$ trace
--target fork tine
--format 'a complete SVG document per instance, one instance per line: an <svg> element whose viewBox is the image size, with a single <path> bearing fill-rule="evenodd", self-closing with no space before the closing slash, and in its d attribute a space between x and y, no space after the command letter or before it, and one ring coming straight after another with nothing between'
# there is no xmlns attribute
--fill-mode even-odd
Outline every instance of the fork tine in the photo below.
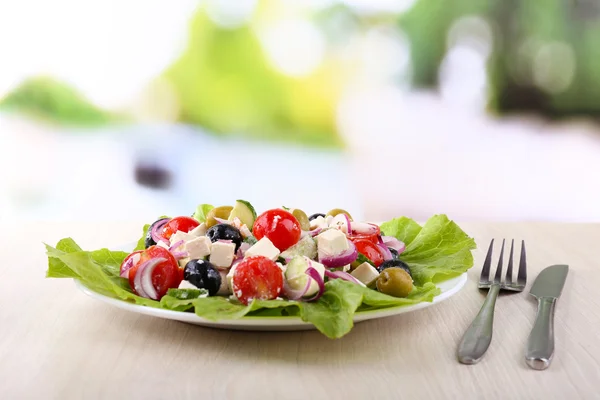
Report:
<svg viewBox="0 0 600 400"><path fill-rule="evenodd" d="M509 258L506 275L505 276L505 284L509 285L512 284L513 266L513 257L514 243L514 239L512 239L511 242L510 253Z"/></svg>
<svg viewBox="0 0 600 400"><path fill-rule="evenodd" d="M480 282L489 282L489 279L491 263L493 248L494 239L492 239L489 246L482 270L480 278Z"/></svg>
<svg viewBox="0 0 600 400"><path fill-rule="evenodd" d="M520 259L518 275L517 279L517 283L520 285L526 285L527 279L526 253L524 240L522 240L521 248L521 252Z"/></svg>
<svg viewBox="0 0 600 400"><path fill-rule="evenodd" d="M503 258L505 239L503 239L502 245L501 247L499 259L497 268L494 279L494 283L501 283L502 270Z"/></svg>

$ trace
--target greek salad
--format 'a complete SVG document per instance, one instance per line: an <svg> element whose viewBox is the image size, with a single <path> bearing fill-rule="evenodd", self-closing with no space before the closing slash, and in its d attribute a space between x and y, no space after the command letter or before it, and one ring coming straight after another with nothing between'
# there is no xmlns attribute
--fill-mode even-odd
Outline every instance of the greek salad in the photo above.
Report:
<svg viewBox="0 0 600 400"><path fill-rule="evenodd" d="M406 217L396 218L380 225L354 220L349 212L339 209L309 215L302 210L283 207L270 209L258 214L248 200L238 200L233 205L216 207L202 203L192 216L162 217L144 227L143 234L132 253L103 249L90 252L82 251L71 238L62 239L55 248L47 245L49 265L47 276L78 279L87 287L103 294L144 305L184 312L194 312L201 317L214 320L255 316L270 317L299 317L314 324L322 333L332 338L341 337L352 328L352 316L357 312L430 301L439 293L436 282L459 275L473 265L471 250L476 247L472 239L444 215L435 215L423 226Z"/></svg>

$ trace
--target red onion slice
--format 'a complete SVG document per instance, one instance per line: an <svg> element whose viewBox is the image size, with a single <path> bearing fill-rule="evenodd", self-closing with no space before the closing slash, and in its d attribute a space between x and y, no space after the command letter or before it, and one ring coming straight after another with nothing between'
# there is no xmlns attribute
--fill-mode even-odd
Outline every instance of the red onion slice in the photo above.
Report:
<svg viewBox="0 0 600 400"><path fill-rule="evenodd" d="M355 234L377 235L380 233L380 229L377 225L368 223L360 222L353 222L352 225L352 233Z"/></svg>
<svg viewBox="0 0 600 400"><path fill-rule="evenodd" d="M218 223L223 224L229 224L230 222L226 219L216 217L214 218Z"/></svg>
<svg viewBox="0 0 600 400"><path fill-rule="evenodd" d="M393 259L393 256L388 247L384 243L381 236L378 236L378 241L379 243L377 245L379 250L385 262L386 261Z"/></svg>
<svg viewBox="0 0 600 400"><path fill-rule="evenodd" d="M335 279L340 279L345 280L362 286L366 286L365 285L349 273L342 271L333 271L325 270L325 275L330 278Z"/></svg>
<svg viewBox="0 0 600 400"><path fill-rule="evenodd" d="M319 299L324 293L325 289L325 285L323 277L321 277L320 273L313 267L309 267L306 271L306 272L311 278L315 280L319 287L319 291L313 296L305 300L306 301L314 301Z"/></svg>
<svg viewBox="0 0 600 400"><path fill-rule="evenodd" d="M313 230L309 231L308 230L308 234L312 237L313 237L319 234L319 233L324 229L319 227Z"/></svg>
<svg viewBox="0 0 600 400"><path fill-rule="evenodd" d="M405 244L401 241L391 236L382 236L381 239L386 246L395 250L400 254L401 253L405 250Z"/></svg>
<svg viewBox="0 0 600 400"><path fill-rule="evenodd" d="M330 268L335 268L344 266L353 262L357 259L358 253L356 247L352 241L348 240L349 249L337 255L330 255L319 253L318 256L318 261L326 266Z"/></svg>
<svg viewBox="0 0 600 400"><path fill-rule="evenodd" d="M252 245L246 242L242 242L237 252L237 255L235 255L239 258L243 258L244 257L246 252Z"/></svg>
<svg viewBox="0 0 600 400"><path fill-rule="evenodd" d="M139 296L156 300L158 299L158 294L152 282L152 274L156 266L161 263L168 260L164 258L153 258L142 263L138 268L135 275L134 280L134 288L136 292Z"/></svg>
<svg viewBox="0 0 600 400"><path fill-rule="evenodd" d="M303 290L296 290L291 288L288 284L286 279L284 277L284 290L287 298L291 300L297 300L312 301L316 300L322 296L325 290L324 281L320 274L314 267L310 266L311 264L310 260L308 260L309 266L305 271L305 274L308 275L307 283ZM310 289L313 279L319 287L319 289L317 293L311 297L306 299L303 298Z"/></svg>
<svg viewBox="0 0 600 400"><path fill-rule="evenodd" d="M130 257L127 261L122 267L120 272L120 276L124 278L129 278L129 270L139 261L141 257L139 253L137 253Z"/></svg>
<svg viewBox="0 0 600 400"><path fill-rule="evenodd" d="M168 243L168 239L167 241L162 235L162 229L166 223L167 223L172 219L170 218L163 218L154 223L154 225L153 225L150 233L153 240L157 243L161 242L159 241L164 241Z"/></svg>
<svg viewBox="0 0 600 400"><path fill-rule="evenodd" d="M171 252L171 253L176 260L180 260L189 256L189 253L186 251L179 251L175 252Z"/></svg>
<svg viewBox="0 0 600 400"><path fill-rule="evenodd" d="M172 251L176 249L180 246L184 244L186 242L183 240L179 240L169 247L169 251Z"/></svg>

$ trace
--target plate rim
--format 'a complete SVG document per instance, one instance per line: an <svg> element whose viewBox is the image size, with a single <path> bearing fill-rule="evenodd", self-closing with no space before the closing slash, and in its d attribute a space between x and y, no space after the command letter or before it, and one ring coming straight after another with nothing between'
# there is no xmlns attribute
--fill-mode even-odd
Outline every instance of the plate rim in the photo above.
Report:
<svg viewBox="0 0 600 400"><path fill-rule="evenodd" d="M224 319L215 321L203 318L191 312L185 312L152 307L133 303L127 301L106 296L87 287L77 279L74 279L77 288L90 297L124 310L136 313L160 318L209 326L250 327L266 327L285 326L289 327L302 325L315 327L312 323L304 321L298 316L279 316L275 317L261 316L245 316L238 319ZM433 306L442 302L453 296L462 290L468 280L467 271L460 275L444 281L435 283L438 288L440 284L448 283L455 281L453 285L447 290L434 297L431 302L424 301L416 304L390 307L356 312L353 318L354 322L383 318L415 311Z"/></svg>

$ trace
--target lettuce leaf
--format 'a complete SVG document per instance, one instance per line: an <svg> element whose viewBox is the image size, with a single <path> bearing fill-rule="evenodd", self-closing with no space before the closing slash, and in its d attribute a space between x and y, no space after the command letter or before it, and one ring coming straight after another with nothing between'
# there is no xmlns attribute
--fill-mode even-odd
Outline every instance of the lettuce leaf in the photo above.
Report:
<svg viewBox="0 0 600 400"><path fill-rule="evenodd" d="M205 222L207 214L215 207L209 204L201 204L199 205L198 205L193 217L201 223Z"/></svg>
<svg viewBox="0 0 600 400"><path fill-rule="evenodd" d="M221 296L204 297L205 290L190 290L172 289L159 301L139 297L132 292L128 280L119 276L120 265L129 253L121 251L112 251L105 248L93 251L83 251L72 238L65 238L58 242L55 248L47 245L48 264L47 277L77 279L89 289L110 297L142 305L183 312L193 312L200 317L214 321L247 317L257 317L266 318L296 316L313 325L328 338L340 338L352 330L354 313L408 305L431 300L441 292L434 282L462 273L473 265L471 250L475 248L475 242L455 224L444 215L437 215L428 220L423 227L409 218L396 218L381 225L382 231L387 235L395 236L406 244L406 250L400 256L410 267L415 283L413 290L407 298L396 298L340 279L328 280L324 294L319 300L312 302L301 302L285 300L255 300L248 306ZM203 219L212 206L200 205L195 217ZM150 225L146 225L137 248L144 248L144 237Z"/></svg>
<svg viewBox="0 0 600 400"><path fill-rule="evenodd" d="M393 236L402 241L406 244L406 250L400 255L400 259L409 265L416 285L421 286L429 282L438 282L461 274L473 266L473 257L471 251L476 248L475 241L470 237L445 215L435 215L428 220L422 228L412 220L404 217L394 219L381 225L381 229L386 235Z"/></svg>

